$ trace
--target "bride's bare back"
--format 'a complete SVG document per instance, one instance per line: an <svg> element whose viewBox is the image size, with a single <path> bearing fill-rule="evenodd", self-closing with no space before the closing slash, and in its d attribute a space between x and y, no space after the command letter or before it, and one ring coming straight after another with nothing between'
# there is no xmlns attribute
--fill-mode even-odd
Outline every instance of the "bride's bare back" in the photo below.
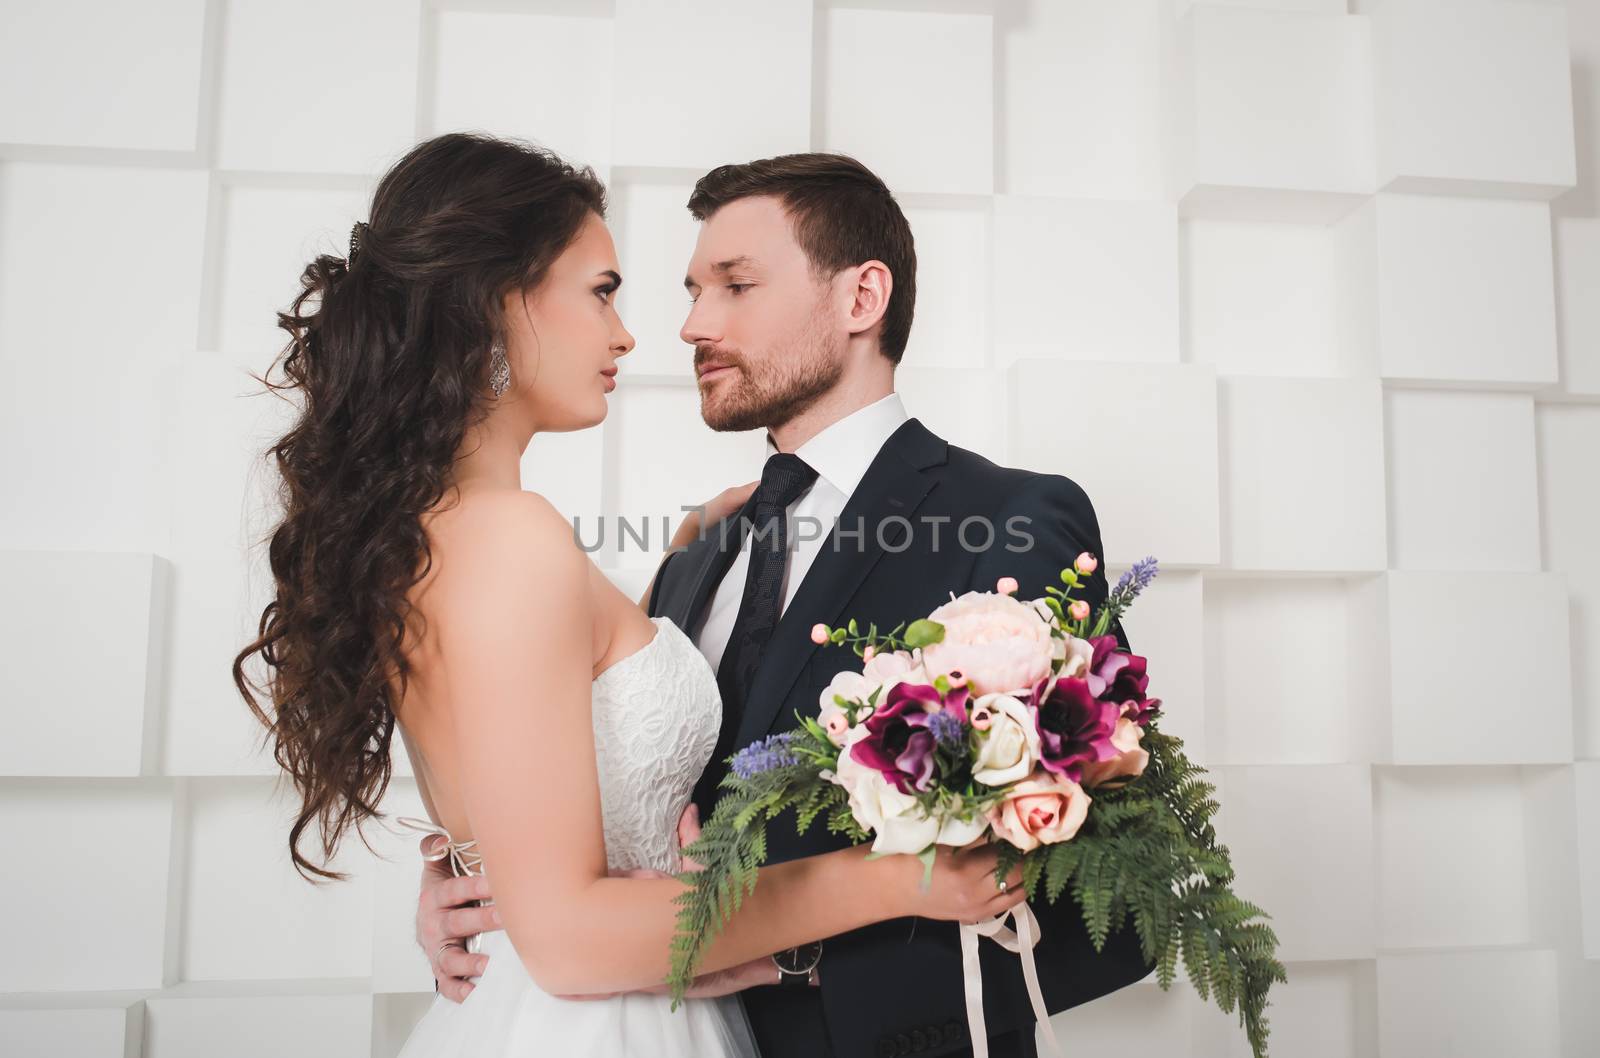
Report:
<svg viewBox="0 0 1600 1058"><path fill-rule="evenodd" d="M496 526L484 523L494 518L491 507L529 503L520 495L554 511L543 498L531 493L484 489L442 504L421 519L433 554L429 570L407 595L414 612L403 653L411 669L408 685L395 713L409 746L422 797L436 820L459 842L471 840L474 832L463 803L457 733L445 684L439 634L453 622L471 618L452 610L462 598L448 589L452 571L460 567L457 556L482 552ZM624 595L568 536L569 550L583 556L588 574L580 594L566 600L554 600L562 612L588 613L591 678L645 645L656 631L635 602ZM538 687L528 687L528 707L537 708Z"/></svg>

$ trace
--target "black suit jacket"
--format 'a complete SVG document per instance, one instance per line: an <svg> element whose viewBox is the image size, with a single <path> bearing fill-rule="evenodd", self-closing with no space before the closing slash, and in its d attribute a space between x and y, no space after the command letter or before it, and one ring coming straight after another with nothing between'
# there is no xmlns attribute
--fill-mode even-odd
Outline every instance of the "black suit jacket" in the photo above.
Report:
<svg viewBox="0 0 1600 1058"><path fill-rule="evenodd" d="M884 444L840 514L837 537L828 536L778 624L758 667L733 749L798 725L797 714L816 716L819 695L837 672L860 663L848 648L813 645L809 631L815 623L875 622L881 631L915 618L968 590L992 590L1003 575L1017 578L1021 598L1037 597L1080 552L1103 553L1095 514L1087 495L1068 478L1006 468L947 443L910 418ZM969 1054L957 929L952 923L902 918L826 940L819 989L754 988L742 994L764 1058ZM1101 953L1094 952L1073 899L1064 895L1059 903L1034 902L1044 936L1035 953L1046 1004L1055 1013L1139 980L1150 971L1130 926L1112 935ZM716 587L738 553L740 536L714 527L685 550L667 555L657 574L648 609L695 635ZM993 1055L1033 1054L1033 1018L1016 956L985 940L982 951L985 1016ZM768 835L769 862L778 862L836 849L845 843L818 822L804 837L778 825ZM707 819L727 760L712 761L694 795ZM1108 592L1103 570L1092 575L1083 594L1097 607Z"/></svg>

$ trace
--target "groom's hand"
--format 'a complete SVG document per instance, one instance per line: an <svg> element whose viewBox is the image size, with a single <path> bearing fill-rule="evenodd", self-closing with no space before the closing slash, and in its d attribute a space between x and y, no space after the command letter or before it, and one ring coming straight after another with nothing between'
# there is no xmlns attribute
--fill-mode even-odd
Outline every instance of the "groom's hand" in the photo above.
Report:
<svg viewBox="0 0 1600 1058"><path fill-rule="evenodd" d="M424 863L415 927L417 942L429 960L439 993L459 1004L476 987L468 978L482 975L487 966L488 956L469 953L465 947L466 940L476 934L500 928L495 907L466 907L472 900L490 900L491 894L487 879L481 876L452 877L447 860ZM429 835L422 841L422 852L437 840L437 835Z"/></svg>

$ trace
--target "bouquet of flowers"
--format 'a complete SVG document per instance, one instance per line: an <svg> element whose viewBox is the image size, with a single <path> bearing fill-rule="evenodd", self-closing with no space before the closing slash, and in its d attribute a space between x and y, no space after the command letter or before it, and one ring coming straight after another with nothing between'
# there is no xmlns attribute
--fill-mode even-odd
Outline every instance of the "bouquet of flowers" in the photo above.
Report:
<svg viewBox="0 0 1600 1058"><path fill-rule="evenodd" d="M1238 1014L1256 1056L1266 1054L1268 988L1286 977L1265 912L1233 894L1230 856L1213 832L1214 788L1182 752L1181 740L1160 732L1161 700L1149 696L1146 659L1120 649L1112 625L1158 573L1154 558L1146 558L1121 578L1097 612L1073 594L1097 567L1096 557L1085 552L1037 599L1021 600L1014 578L1001 578L994 592L969 592L892 631L816 625L814 642L852 648L863 664L838 674L821 696L819 715L800 717L800 728L757 742L736 754L720 800L697 841L684 851L704 869L684 873L669 982L676 1000L692 980L703 950L755 885L770 822L791 811L802 834L817 821L878 853L920 856L930 871L938 845L962 847L984 838L999 844L997 886L1020 862L1028 899L1072 893L1096 949L1129 918L1164 990L1174 981L1179 958L1197 993ZM977 939L987 935L1020 954L1034 1012L1052 1048L1055 1044L1031 959L1039 926L1025 902L997 920L961 927L971 1039L981 1048L984 1039Z"/></svg>

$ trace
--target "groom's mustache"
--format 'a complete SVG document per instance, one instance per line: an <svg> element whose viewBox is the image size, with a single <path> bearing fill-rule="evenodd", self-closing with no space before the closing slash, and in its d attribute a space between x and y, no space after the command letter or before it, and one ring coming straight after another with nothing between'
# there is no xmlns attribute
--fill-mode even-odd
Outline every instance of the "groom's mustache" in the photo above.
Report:
<svg viewBox="0 0 1600 1058"><path fill-rule="evenodd" d="M694 370L697 378L710 370L725 367L734 367L743 370L742 359L734 354L702 346L697 346L694 361Z"/></svg>

